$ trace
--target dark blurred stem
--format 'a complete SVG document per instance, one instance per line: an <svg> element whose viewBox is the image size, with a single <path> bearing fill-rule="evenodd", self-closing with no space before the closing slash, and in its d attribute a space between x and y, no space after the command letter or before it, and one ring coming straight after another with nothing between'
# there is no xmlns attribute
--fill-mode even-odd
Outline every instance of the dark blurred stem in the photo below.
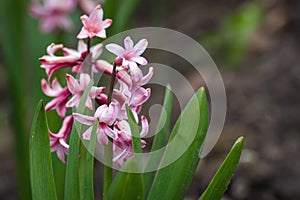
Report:
<svg viewBox="0 0 300 200"><path fill-rule="evenodd" d="M90 52L91 44L91 40L88 36L87 41L87 56Z"/></svg>
<svg viewBox="0 0 300 200"><path fill-rule="evenodd" d="M103 183L103 199L106 199L107 195L107 193L112 182L113 169L110 167L112 166L113 150L112 139L109 139L108 145L106 147L105 145L104 153L105 159ZM113 90L116 77L116 65L117 64L113 63L113 69L111 78L109 91L108 96L107 105L109 106L110 102L111 104L112 98Z"/></svg>
<svg viewBox="0 0 300 200"><path fill-rule="evenodd" d="M113 65L113 69L111 78L109 91L108 96L107 105L109 105L111 103L113 91L115 81L116 77L116 65L114 61Z"/></svg>

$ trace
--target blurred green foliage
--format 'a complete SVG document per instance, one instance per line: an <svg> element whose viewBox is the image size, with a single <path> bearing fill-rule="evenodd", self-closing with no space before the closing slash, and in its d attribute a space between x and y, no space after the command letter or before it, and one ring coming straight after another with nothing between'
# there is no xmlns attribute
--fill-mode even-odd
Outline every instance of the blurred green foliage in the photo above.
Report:
<svg viewBox="0 0 300 200"><path fill-rule="evenodd" d="M253 1L255 2L248 2L244 4L234 11L228 16L224 20L221 25L220 29L216 32L206 33L204 37L199 41L206 49L216 55L217 61L219 58L219 62L229 66L237 66L244 56L246 52L251 37L260 24L261 20L263 16L263 8L260 2Z"/></svg>

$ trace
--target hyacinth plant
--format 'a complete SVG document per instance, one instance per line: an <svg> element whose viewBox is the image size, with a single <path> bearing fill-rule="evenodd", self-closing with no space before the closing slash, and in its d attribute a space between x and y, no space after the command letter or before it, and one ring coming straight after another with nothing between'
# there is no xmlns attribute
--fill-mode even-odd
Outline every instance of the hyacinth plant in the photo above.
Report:
<svg viewBox="0 0 300 200"><path fill-rule="evenodd" d="M140 113L143 105L150 98L151 88L144 88L154 74L154 70L151 66L147 74L143 74L141 68L149 62L142 56L148 45L148 40L142 39L135 44L130 36L125 37L123 45L98 43L92 46L92 40L97 37L106 39L106 30L112 23L111 19L103 19L103 10L98 4L88 16L84 15L80 18L83 25L77 36L78 44L77 49L68 48L61 44L50 44L47 48L47 54L40 58L41 66L46 72L47 78L41 80L41 86L43 93L53 99L45 104L41 100L37 106L32 126L30 142L30 166L31 186L33 199L57 199L50 151L54 152L61 161L66 164L66 170L64 194L64 199L182 199L187 192L200 159L199 155L203 146L208 125L208 107L204 89L200 88L192 98L182 113L169 136L169 131L173 97L170 87L166 87L165 98L163 106L166 114L166 121L162 115L152 146L151 152L167 147L160 157L150 156L144 167L142 161L138 155L147 144L143 138L147 136L149 129L148 119ZM239 138L234 145L200 199L220 199L227 188L240 156L244 139ZM94 186L93 182L94 160L93 153L97 145L103 146L104 153L103 197L94 197ZM50 110L55 110L62 120L62 125L58 133L54 133L49 129L46 114ZM182 156L167 165L163 166L177 152L173 147L185 145L190 136L190 131L194 131L194 138ZM67 28L68 24L63 15L59 24L54 24L45 17L43 24L50 29L58 25ZM111 78L108 86L101 82L95 83L92 78L98 74L106 74ZM109 61L98 59L104 48L115 56L111 64ZM64 76L66 84L62 85L55 74L63 68L70 68L69 72ZM63 6L66 11L74 7L71 3ZM112 166L117 166L120 170L114 175ZM155 165L157 171L147 170ZM171 148L167 145L172 142L176 142ZM174 140L178 136L181 140ZM85 147L82 141L87 142ZM46 15L43 11L41 17Z"/></svg>

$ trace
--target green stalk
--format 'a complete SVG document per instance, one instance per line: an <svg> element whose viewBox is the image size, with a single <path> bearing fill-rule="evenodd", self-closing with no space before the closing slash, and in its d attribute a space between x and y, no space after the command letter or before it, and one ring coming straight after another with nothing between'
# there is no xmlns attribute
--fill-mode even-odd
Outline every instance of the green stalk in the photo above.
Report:
<svg viewBox="0 0 300 200"><path fill-rule="evenodd" d="M25 121L26 117L24 86L24 72L24 56L23 52L25 48L24 43L24 25L25 7L26 5L24 1L1 1L0 9L1 17L1 44L4 56L10 89L10 95L12 110L12 127L14 131L14 137L16 158L17 174L19 190L19 199L31 199L30 187L29 170L28 136L28 133Z"/></svg>
<svg viewBox="0 0 300 200"><path fill-rule="evenodd" d="M105 163L104 167L103 186L103 198L106 199L107 195L107 193L112 182L113 170L110 166L112 165L113 149L112 140L110 139L108 144L104 149L104 157ZM116 68L116 64L114 61L113 65L113 69L111 78L109 91L108 96L107 105L109 106L110 103L112 99L113 90L116 77L116 72L117 74Z"/></svg>
<svg viewBox="0 0 300 200"><path fill-rule="evenodd" d="M103 199L105 199L107 198L107 194L109 190L110 186L112 182L113 169L110 167L112 164L113 149L112 146L112 140L110 139L108 144L109 145L105 146L104 152L105 160L104 170L103 185Z"/></svg>

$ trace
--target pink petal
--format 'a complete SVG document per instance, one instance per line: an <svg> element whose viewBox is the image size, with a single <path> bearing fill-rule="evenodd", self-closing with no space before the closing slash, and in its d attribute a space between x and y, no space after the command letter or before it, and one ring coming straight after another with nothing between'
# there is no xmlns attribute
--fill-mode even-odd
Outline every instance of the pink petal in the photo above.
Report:
<svg viewBox="0 0 300 200"><path fill-rule="evenodd" d="M68 74L66 76L67 84L69 91L73 94L78 94L76 93L80 92L80 85L79 85L77 80L72 76Z"/></svg>
<svg viewBox="0 0 300 200"><path fill-rule="evenodd" d="M150 88L144 89L145 88L140 88L135 94L132 102L130 103L135 106L141 105L145 102L147 101L150 96L151 92L151 89Z"/></svg>
<svg viewBox="0 0 300 200"><path fill-rule="evenodd" d="M100 5L98 5L92 12L89 17L89 25L94 24L96 24L100 22L98 21L102 21L103 17L103 11Z"/></svg>
<svg viewBox="0 0 300 200"><path fill-rule="evenodd" d="M112 73L113 66L111 64L104 60L97 60L95 64L95 68L98 72L102 72L106 74L111 75Z"/></svg>
<svg viewBox="0 0 300 200"><path fill-rule="evenodd" d="M82 15L80 18L80 19L82 22L85 28L86 25L87 27L88 25L89 17L85 15Z"/></svg>
<svg viewBox="0 0 300 200"><path fill-rule="evenodd" d="M77 48L78 52L82 53L86 51L87 51L87 46L84 42L83 40L79 40L78 43Z"/></svg>
<svg viewBox="0 0 300 200"><path fill-rule="evenodd" d="M73 97L66 103L66 107L70 108L75 106L77 108L79 104L81 99L81 95L77 94L73 95Z"/></svg>
<svg viewBox="0 0 300 200"><path fill-rule="evenodd" d="M56 152L59 159L64 163L66 163L64 149L63 151L63 147L60 147Z"/></svg>
<svg viewBox="0 0 300 200"><path fill-rule="evenodd" d="M54 56L54 53L57 51L62 49L63 48L63 44L57 44L51 43L47 48L47 52L49 55Z"/></svg>
<svg viewBox="0 0 300 200"><path fill-rule="evenodd" d="M103 128L98 128L97 133L97 137L99 144L103 145L107 145L108 143L108 139L106 135L102 129Z"/></svg>
<svg viewBox="0 0 300 200"><path fill-rule="evenodd" d="M106 37L106 31L104 29L98 32L97 33L95 36L105 39Z"/></svg>
<svg viewBox="0 0 300 200"><path fill-rule="evenodd" d="M89 37L89 32L84 28L86 27L82 27L81 31L80 32L77 36L78 39L83 39Z"/></svg>
<svg viewBox="0 0 300 200"><path fill-rule="evenodd" d="M79 81L80 85L79 89L80 87L80 91L84 91L87 87L90 81L91 80L89 75L85 73L81 73L83 74L80 74L80 79Z"/></svg>
<svg viewBox="0 0 300 200"><path fill-rule="evenodd" d="M149 63L148 62L145 58L140 56L141 57L134 57L129 60L134 61L137 63L141 65L145 65Z"/></svg>
<svg viewBox="0 0 300 200"><path fill-rule="evenodd" d="M135 53L135 55L141 55L146 49L148 45L148 41L145 39L140 40L134 47Z"/></svg>
<svg viewBox="0 0 300 200"><path fill-rule="evenodd" d="M116 140L118 137L117 133L112 130L112 129L107 126L103 128L103 130L107 136L108 136L114 140Z"/></svg>
<svg viewBox="0 0 300 200"><path fill-rule="evenodd" d="M110 27L113 21L110 19L106 19L102 21L101 24L102 29L105 29L109 27L109 25Z"/></svg>
<svg viewBox="0 0 300 200"><path fill-rule="evenodd" d="M144 137L148 134L149 130L149 125L147 120L145 116L141 116L142 128L141 132L140 133L140 137Z"/></svg>
<svg viewBox="0 0 300 200"><path fill-rule="evenodd" d="M114 156L113 160L111 161L115 162L121 159L125 154L127 150L126 147L119 155L115 156ZM115 151L116 152L115 150L114 155L115 155ZM117 148L119 148L118 146Z"/></svg>
<svg viewBox="0 0 300 200"><path fill-rule="evenodd" d="M82 136L84 140L90 140L91 135L93 127L92 125L91 127L90 127L84 132Z"/></svg>
<svg viewBox="0 0 300 200"><path fill-rule="evenodd" d="M93 124L95 120L95 118L90 116L84 115L77 113L73 113L73 115L74 119L83 124L88 125L93 125Z"/></svg>
<svg viewBox="0 0 300 200"><path fill-rule="evenodd" d="M149 71L140 81L139 84L140 86L144 85L148 83L152 77L154 72L154 68L152 66L151 68L150 66Z"/></svg>
<svg viewBox="0 0 300 200"><path fill-rule="evenodd" d="M103 47L102 43L96 45L92 47L91 46L92 58L95 60L99 57L102 52L102 47Z"/></svg>
<svg viewBox="0 0 300 200"><path fill-rule="evenodd" d="M67 109L65 105L63 104L59 105L58 105L56 109L59 116L62 118L64 117L67 111Z"/></svg>
<svg viewBox="0 0 300 200"><path fill-rule="evenodd" d="M128 122L124 120L120 120L122 121L119 121L116 125L117 128L126 134L131 136L131 131L130 126Z"/></svg>
<svg viewBox="0 0 300 200"><path fill-rule="evenodd" d="M134 44L132 40L128 35L124 40L124 45L126 50L130 50L133 49Z"/></svg>
<svg viewBox="0 0 300 200"><path fill-rule="evenodd" d="M92 0L79 0L79 2L80 6L85 13L90 14L96 6L96 1Z"/></svg>
<svg viewBox="0 0 300 200"><path fill-rule="evenodd" d="M63 138L62 138L58 140L60 141L59 142L61 145L62 146L65 148L69 148L69 146Z"/></svg>
<svg viewBox="0 0 300 200"><path fill-rule="evenodd" d="M91 98L88 96L86 100L85 106L91 110L93 109L93 104Z"/></svg>
<svg viewBox="0 0 300 200"><path fill-rule="evenodd" d="M134 82L138 82L143 78L143 74L141 70L138 66L134 65L134 67L132 66L131 65L130 72L132 74L132 78Z"/></svg>
<svg viewBox="0 0 300 200"><path fill-rule="evenodd" d="M42 90L47 96L54 97L59 95L60 94L62 89L57 80L57 78L55 78L52 83L52 89L49 85L46 81L46 80L43 79L41 80ZM54 85L54 89L53 87Z"/></svg>
<svg viewBox="0 0 300 200"><path fill-rule="evenodd" d="M131 87L132 83L131 77L130 76L127 72L123 71L118 71L116 76L118 80L119 79L120 80L130 87Z"/></svg>
<svg viewBox="0 0 300 200"><path fill-rule="evenodd" d="M72 128L73 122L73 116L71 115L72 116L67 116L64 120L61 128L57 134L50 133L50 134L52 137L61 138L66 138L69 134Z"/></svg>
<svg viewBox="0 0 300 200"><path fill-rule="evenodd" d="M99 106L95 112L94 117L96 118L100 118L103 112L105 112L107 109L108 108L107 105L102 105L100 106Z"/></svg>
<svg viewBox="0 0 300 200"><path fill-rule="evenodd" d="M125 52L124 48L117 44L111 43L113 44L109 44L105 46L108 51L118 56L120 56Z"/></svg>
<svg viewBox="0 0 300 200"><path fill-rule="evenodd" d="M121 105L123 105L125 103L126 97L119 91L115 89L113 92L113 100L116 101Z"/></svg>
<svg viewBox="0 0 300 200"><path fill-rule="evenodd" d="M106 87L97 87L93 86L90 91L89 95L91 98L95 98L101 94L105 88Z"/></svg>

